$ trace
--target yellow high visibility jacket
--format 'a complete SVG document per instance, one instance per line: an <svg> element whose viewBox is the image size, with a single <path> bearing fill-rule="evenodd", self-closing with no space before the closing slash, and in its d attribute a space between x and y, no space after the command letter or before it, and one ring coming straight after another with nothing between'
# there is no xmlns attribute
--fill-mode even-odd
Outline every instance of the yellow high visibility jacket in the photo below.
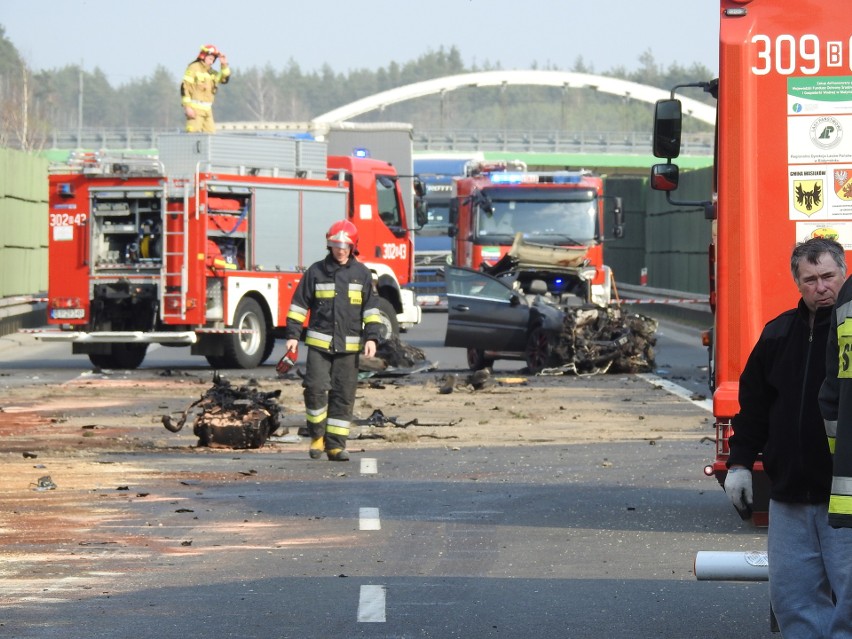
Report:
<svg viewBox="0 0 852 639"><path fill-rule="evenodd" d="M833 453L833 476L828 515L830 525L834 527L852 527L852 276L840 288L832 316L826 358L826 377L820 392L820 407L825 423L830 449Z"/></svg>
<svg viewBox="0 0 852 639"><path fill-rule="evenodd" d="M219 84L226 84L230 76L230 68L226 66L222 67L219 71L209 70L201 60L196 60L188 66L183 77L181 86L182 106L188 105L194 108L211 109L217 89Z"/></svg>

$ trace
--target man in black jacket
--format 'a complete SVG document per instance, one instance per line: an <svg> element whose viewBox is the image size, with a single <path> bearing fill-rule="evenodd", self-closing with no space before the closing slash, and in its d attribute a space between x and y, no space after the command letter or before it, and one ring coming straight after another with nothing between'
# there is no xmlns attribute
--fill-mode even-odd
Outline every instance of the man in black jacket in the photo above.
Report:
<svg viewBox="0 0 852 639"><path fill-rule="evenodd" d="M359 354L363 348L366 357L374 357L383 323L372 290L372 272L356 259L358 232L354 224L346 219L333 224L326 235L328 255L308 268L295 291L287 317L285 333L287 350L296 349L304 324L308 322L305 340L308 350L303 388L307 422L312 438L309 452L311 459L319 459L324 452L331 461L349 461L346 445L355 400Z"/></svg>
<svg viewBox="0 0 852 639"><path fill-rule="evenodd" d="M752 499L751 469L759 454L771 483L768 539L770 600L784 639L833 638L836 621L832 592L843 590L852 544L828 525L828 501L831 485L832 463L818 401L819 390L825 375L826 345L832 308L846 273L844 249L837 241L816 237L796 246L791 255L791 273L801 296L798 306L779 315L766 325L745 366L739 381L739 412L733 419L725 490L739 511L750 507Z"/></svg>

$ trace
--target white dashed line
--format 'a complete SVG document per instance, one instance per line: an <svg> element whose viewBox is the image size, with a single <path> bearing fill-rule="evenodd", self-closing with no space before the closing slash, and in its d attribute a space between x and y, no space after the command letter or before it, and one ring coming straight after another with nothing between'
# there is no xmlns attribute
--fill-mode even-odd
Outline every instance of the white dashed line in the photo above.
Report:
<svg viewBox="0 0 852 639"><path fill-rule="evenodd" d="M386 591L385 586L377 585L362 585L360 591L357 622L386 622L386 617L385 609L386 607Z"/></svg>
<svg viewBox="0 0 852 639"><path fill-rule="evenodd" d="M381 530L381 525L379 517L379 509L377 508L364 507L359 509L359 530Z"/></svg>
<svg viewBox="0 0 852 639"><path fill-rule="evenodd" d="M709 412L713 413L713 403L711 399L695 399L695 393L672 382L664 379L652 374L638 374L637 376L642 379L653 385L659 386L668 392L684 399Z"/></svg>

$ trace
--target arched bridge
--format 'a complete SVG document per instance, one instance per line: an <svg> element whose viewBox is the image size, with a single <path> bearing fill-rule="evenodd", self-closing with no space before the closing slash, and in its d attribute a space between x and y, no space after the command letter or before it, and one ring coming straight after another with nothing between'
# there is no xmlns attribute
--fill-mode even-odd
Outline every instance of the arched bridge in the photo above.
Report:
<svg viewBox="0 0 852 639"><path fill-rule="evenodd" d="M509 85L533 85L563 88L585 88L650 103L670 96L669 91L611 77L580 73L542 70L509 70L471 73L443 77L399 87L358 100L316 117L311 121L316 125L326 125L349 120L359 115L397 103L416 98L443 93L466 87L485 87ZM684 114L710 124L715 124L715 107L690 98L680 97Z"/></svg>

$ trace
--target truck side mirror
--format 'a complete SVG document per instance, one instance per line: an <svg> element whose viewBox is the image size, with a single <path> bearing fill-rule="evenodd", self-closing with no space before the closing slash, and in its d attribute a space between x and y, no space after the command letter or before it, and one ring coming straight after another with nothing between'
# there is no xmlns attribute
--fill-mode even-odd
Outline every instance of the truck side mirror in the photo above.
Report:
<svg viewBox="0 0 852 639"><path fill-rule="evenodd" d="M614 218L613 237L616 239L620 239L624 237L624 223L623 202L621 197L614 197L613 218Z"/></svg>
<svg viewBox="0 0 852 639"><path fill-rule="evenodd" d="M672 159L678 157L680 152L682 129L682 108L680 100L674 99L666 99L656 101L654 113L653 140L652 144L654 157Z"/></svg>
<svg viewBox="0 0 852 639"><path fill-rule="evenodd" d="M413 186L415 194L418 198L422 199L425 195L425 187L423 182L419 176L414 176L413 181Z"/></svg>
<svg viewBox="0 0 852 639"><path fill-rule="evenodd" d="M458 229L459 207L459 202L457 197L450 200L449 207L449 226L447 230L448 237L456 237Z"/></svg>
<svg viewBox="0 0 852 639"><path fill-rule="evenodd" d="M670 192L678 189L679 179L679 168L676 164L669 163L665 164L656 164L651 167L651 173L650 184L652 189L662 191Z"/></svg>
<svg viewBox="0 0 852 639"><path fill-rule="evenodd" d="M424 227L428 221L428 202L420 196L418 196L415 205L415 217L418 230Z"/></svg>

